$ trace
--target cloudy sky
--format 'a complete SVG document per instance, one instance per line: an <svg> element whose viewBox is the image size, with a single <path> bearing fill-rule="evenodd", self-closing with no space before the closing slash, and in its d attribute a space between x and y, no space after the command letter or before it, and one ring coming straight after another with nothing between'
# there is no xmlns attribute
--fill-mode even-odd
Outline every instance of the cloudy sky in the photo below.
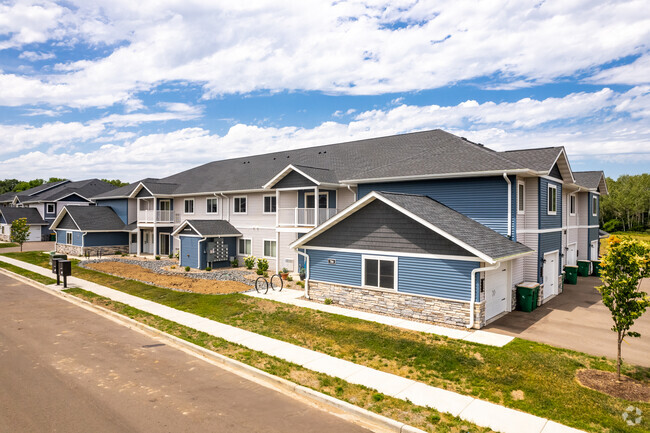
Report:
<svg viewBox="0 0 650 433"><path fill-rule="evenodd" d="M131 181L146 177L162 177L211 160L428 129L441 128L498 150L565 145L574 170L604 169L609 176L647 172L650 165L650 10L646 1L459 1L310 1L124 0L0 1L0 178L65 177L69 178L106 177Z"/></svg>

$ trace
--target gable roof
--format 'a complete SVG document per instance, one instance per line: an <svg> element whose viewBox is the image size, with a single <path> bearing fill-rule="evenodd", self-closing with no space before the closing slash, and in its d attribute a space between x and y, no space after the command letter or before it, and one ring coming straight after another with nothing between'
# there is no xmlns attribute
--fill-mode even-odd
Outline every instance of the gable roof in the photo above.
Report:
<svg viewBox="0 0 650 433"><path fill-rule="evenodd" d="M0 212L5 220L6 224L12 224L16 220L22 218L27 218L27 225L46 225L48 224L41 216L36 208L22 207L1 207Z"/></svg>
<svg viewBox="0 0 650 433"><path fill-rule="evenodd" d="M533 250L522 244L513 241L464 215L426 196L409 194L378 192L372 192L349 207L344 211L308 233L290 245L294 249L304 247L306 243L315 238L320 234L347 218L351 214L361 209L374 200L380 200L404 214L405 218L410 218L448 239L481 259L490 263L512 258L531 253Z"/></svg>
<svg viewBox="0 0 650 433"><path fill-rule="evenodd" d="M50 228L54 231L66 214L70 216L80 231L128 231L125 224L114 211L111 207L105 206L65 206L61 212L57 216Z"/></svg>
<svg viewBox="0 0 650 433"><path fill-rule="evenodd" d="M46 183L39 186L31 188L27 190L16 192L11 191L0 195L0 203L9 203L13 202L14 198L17 196L22 199L26 199L29 197L34 195L64 184L70 182L69 180L64 180L62 181Z"/></svg>
<svg viewBox="0 0 650 433"><path fill-rule="evenodd" d="M550 175L556 164L557 164L563 179L570 183L574 183L574 174L571 169L564 147L548 147L543 148L516 150L505 151L500 153L509 159L521 166L526 167L541 174Z"/></svg>
<svg viewBox="0 0 650 433"><path fill-rule="evenodd" d="M608 193L605 176L603 171L583 171L581 172L576 172L574 173L576 181L575 183L580 186L588 189L591 191L596 191L600 188L600 193L607 196Z"/></svg>
<svg viewBox="0 0 650 433"><path fill-rule="evenodd" d="M42 185L28 190L16 193L12 192L3 194L0 198L0 203L12 203L15 199L24 204L48 202L55 202L75 194L88 201L93 196L116 188L114 186L106 182L94 178L78 181L69 181L69 180Z"/></svg>
<svg viewBox="0 0 650 433"><path fill-rule="evenodd" d="M240 236L243 234L227 221L223 220L186 220L171 234L175 236L179 234L185 227L189 226L199 235L203 237L229 237Z"/></svg>

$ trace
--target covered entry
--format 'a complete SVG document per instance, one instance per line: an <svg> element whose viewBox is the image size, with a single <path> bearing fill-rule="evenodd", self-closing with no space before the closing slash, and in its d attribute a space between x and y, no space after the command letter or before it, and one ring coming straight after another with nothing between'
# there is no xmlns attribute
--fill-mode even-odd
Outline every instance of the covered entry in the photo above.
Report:
<svg viewBox="0 0 650 433"><path fill-rule="evenodd" d="M180 238L180 250L179 255L180 265L198 269L204 269L209 266L213 268L229 266L236 254L236 239L242 234L228 222L223 220L186 220L171 234Z"/></svg>

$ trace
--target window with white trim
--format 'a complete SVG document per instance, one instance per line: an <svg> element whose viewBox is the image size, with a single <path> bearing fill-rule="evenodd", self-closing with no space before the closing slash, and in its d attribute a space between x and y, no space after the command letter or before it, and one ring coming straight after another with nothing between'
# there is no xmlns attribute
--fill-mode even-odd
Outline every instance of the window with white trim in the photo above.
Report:
<svg viewBox="0 0 650 433"><path fill-rule="evenodd" d="M557 213L557 186L555 185L550 185L549 183L548 188L548 202L547 213L550 215L556 215Z"/></svg>
<svg viewBox="0 0 650 433"><path fill-rule="evenodd" d="M525 186L524 182L520 181L518 183L518 191L517 195L518 207L518 213L520 214L524 214L525 212Z"/></svg>
<svg viewBox="0 0 650 433"><path fill-rule="evenodd" d="M243 214L247 213L247 197L245 196L241 196L239 197L234 197L233 200L234 203L233 208L233 213L239 213Z"/></svg>
<svg viewBox="0 0 650 433"><path fill-rule="evenodd" d="M598 197L594 195L593 197L592 195L592 216L597 216L598 214Z"/></svg>
<svg viewBox="0 0 650 433"><path fill-rule="evenodd" d="M276 241L274 240L264 240L264 257L275 258L276 256Z"/></svg>
<svg viewBox="0 0 650 433"><path fill-rule="evenodd" d="M218 199L216 198L209 198L207 199L206 208L206 212L215 214L218 213Z"/></svg>
<svg viewBox="0 0 650 433"><path fill-rule="evenodd" d="M66 232L66 244L71 245L73 242L73 233L71 232Z"/></svg>
<svg viewBox="0 0 650 433"><path fill-rule="evenodd" d="M369 256L363 256L363 271L363 285L370 287L396 290L397 286L397 258L392 258Z"/></svg>
<svg viewBox="0 0 650 433"><path fill-rule="evenodd" d="M248 256L252 254L252 241L253 240L249 239L240 238L238 241L238 254L241 255Z"/></svg>
<svg viewBox="0 0 650 433"><path fill-rule="evenodd" d="M184 213L187 214L193 214L194 212L194 199L185 199L184 202Z"/></svg>
<svg viewBox="0 0 650 433"><path fill-rule="evenodd" d="M569 196L569 204L570 214L571 216L575 216L576 214L576 196L573 194Z"/></svg>
<svg viewBox="0 0 650 433"><path fill-rule="evenodd" d="M276 213L277 204L276 197L277 196L264 196L263 199L264 201L263 212L267 214L272 213Z"/></svg>
<svg viewBox="0 0 650 433"><path fill-rule="evenodd" d="M55 213L55 204L53 203L47 203L46 206L46 213L51 214Z"/></svg>

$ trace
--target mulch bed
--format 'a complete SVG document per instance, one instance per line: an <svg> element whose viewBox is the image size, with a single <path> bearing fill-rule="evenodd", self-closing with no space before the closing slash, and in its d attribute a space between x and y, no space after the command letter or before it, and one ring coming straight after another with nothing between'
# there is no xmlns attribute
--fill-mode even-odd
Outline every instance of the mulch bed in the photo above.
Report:
<svg viewBox="0 0 650 433"><path fill-rule="evenodd" d="M617 381L616 373L598 370L586 369L581 369L576 372L576 377L579 383L583 386L603 393L611 396L631 401L650 402L650 386L646 384L623 375L621 375L621 382Z"/></svg>

